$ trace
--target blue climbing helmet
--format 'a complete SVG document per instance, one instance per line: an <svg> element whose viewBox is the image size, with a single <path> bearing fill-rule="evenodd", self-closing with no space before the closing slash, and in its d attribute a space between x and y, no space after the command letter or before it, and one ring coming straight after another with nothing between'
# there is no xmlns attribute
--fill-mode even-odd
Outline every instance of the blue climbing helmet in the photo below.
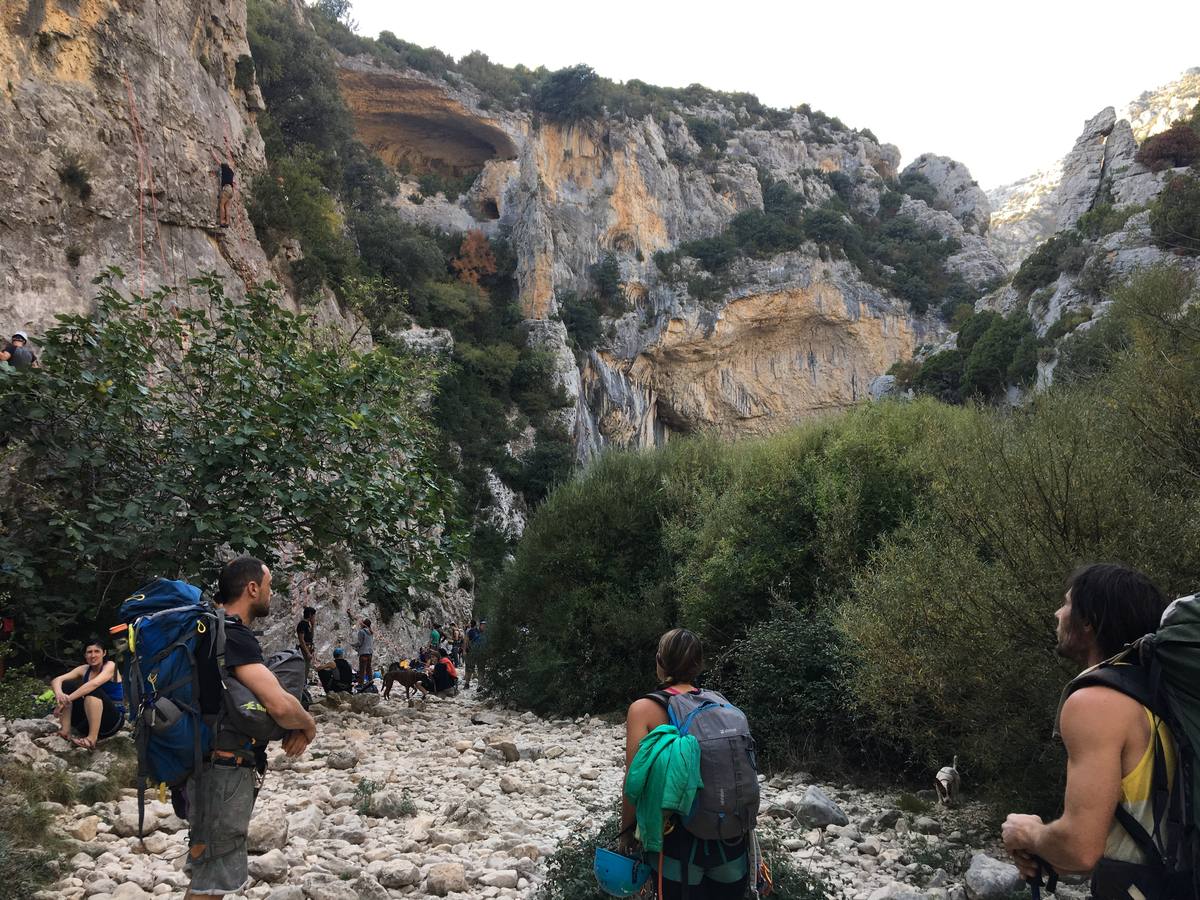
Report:
<svg viewBox="0 0 1200 900"><path fill-rule="evenodd" d="M597 847L594 859L594 873L600 887L608 894L619 897L629 897L639 892L651 876L651 868L637 859Z"/></svg>

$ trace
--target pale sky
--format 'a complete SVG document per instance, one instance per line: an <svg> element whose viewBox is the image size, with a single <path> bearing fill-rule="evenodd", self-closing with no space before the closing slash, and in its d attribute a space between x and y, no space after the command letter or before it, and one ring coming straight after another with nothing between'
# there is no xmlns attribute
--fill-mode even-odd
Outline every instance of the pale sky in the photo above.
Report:
<svg viewBox="0 0 1200 900"><path fill-rule="evenodd" d="M905 162L928 150L965 162L985 189L1013 181L1044 167L1069 151L1085 120L1107 105L1120 106L1200 64L1200 2L1193 0L1123 3L1048 0L881 2L874 0L776 3L699 0L602 0L594 3L565 0L454 0L437 3L353 0L360 34L373 36L383 29L422 46L432 45L457 58L478 48L496 62L554 69L582 62L618 82L635 78L657 85L682 86L698 82L714 89L750 91L770 106L787 107L805 102L900 147Z"/></svg>

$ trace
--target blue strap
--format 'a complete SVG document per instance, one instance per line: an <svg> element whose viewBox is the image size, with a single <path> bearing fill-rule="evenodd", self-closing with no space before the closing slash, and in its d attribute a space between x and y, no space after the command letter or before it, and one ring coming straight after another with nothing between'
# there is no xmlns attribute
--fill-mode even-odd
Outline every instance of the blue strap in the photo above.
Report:
<svg viewBox="0 0 1200 900"><path fill-rule="evenodd" d="M719 708L725 705L712 701L704 701L700 706L693 710L681 724L676 725L682 737L686 735L692 721L699 713L714 708Z"/></svg>

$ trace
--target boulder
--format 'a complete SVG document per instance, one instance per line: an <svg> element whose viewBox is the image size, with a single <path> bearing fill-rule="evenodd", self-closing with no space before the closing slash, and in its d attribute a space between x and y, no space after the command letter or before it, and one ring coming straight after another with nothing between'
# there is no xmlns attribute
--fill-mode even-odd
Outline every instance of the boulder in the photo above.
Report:
<svg viewBox="0 0 1200 900"><path fill-rule="evenodd" d="M520 877L518 873L515 869L506 869L488 872L479 877L478 882L491 887L516 889Z"/></svg>
<svg viewBox="0 0 1200 900"><path fill-rule="evenodd" d="M314 803L291 814L288 818L288 833L291 838L310 840L316 837L325 817L320 808Z"/></svg>
<svg viewBox="0 0 1200 900"><path fill-rule="evenodd" d="M332 752L327 758L326 762L329 767L336 770L347 770L355 767L358 761L357 756L351 751L344 750ZM362 695L365 696L374 696L372 695Z"/></svg>
<svg viewBox="0 0 1200 900"><path fill-rule="evenodd" d="M274 888L267 896L265 900L305 900L305 894L302 887L298 885L286 885Z"/></svg>
<svg viewBox="0 0 1200 900"><path fill-rule="evenodd" d="M402 792L395 790L386 790L372 794L369 806L371 815L381 818L397 819L412 815L414 810L412 800Z"/></svg>
<svg viewBox="0 0 1200 900"><path fill-rule="evenodd" d="M1000 900L1019 890L1023 883L1018 869L1013 865L999 861L983 853L976 853L972 858L970 866L965 877L965 884L967 895L970 900Z"/></svg>
<svg viewBox="0 0 1200 900"><path fill-rule="evenodd" d="M521 793L523 787L520 781L506 774L501 776L500 781L500 785L501 791L505 794Z"/></svg>
<svg viewBox="0 0 1200 900"><path fill-rule="evenodd" d="M26 734L36 736L41 736L53 734L58 730L58 723L51 719L45 718L23 719L12 720L5 723L9 732L13 734Z"/></svg>
<svg viewBox="0 0 1200 900"><path fill-rule="evenodd" d="M137 884L131 881L127 881L118 886L111 894L113 900L150 900L151 895L144 889Z"/></svg>
<svg viewBox="0 0 1200 900"><path fill-rule="evenodd" d="M259 881L273 883L283 880L288 873L290 867L287 858L281 849L273 849L264 854L249 857L248 868L250 876Z"/></svg>
<svg viewBox="0 0 1200 900"><path fill-rule="evenodd" d="M876 890L869 895L869 900L924 900L924 895L914 887L900 882L893 882Z"/></svg>
<svg viewBox="0 0 1200 900"><path fill-rule="evenodd" d="M809 786L798 804L796 814L796 824L805 827L823 827L831 824L842 826L849 824L849 819L832 798L817 786Z"/></svg>
<svg viewBox="0 0 1200 900"><path fill-rule="evenodd" d="M288 819L273 811L263 809L260 814L253 817L250 823L247 836L247 848L252 853L265 853L269 850L286 848L288 839Z"/></svg>
<svg viewBox="0 0 1200 900"><path fill-rule="evenodd" d="M358 894L349 881L344 881L332 874L321 872L315 872L305 875L301 882L303 893L307 900L358 900Z"/></svg>
<svg viewBox="0 0 1200 900"><path fill-rule="evenodd" d="M349 701L350 708L355 712L362 713L368 712L380 703L381 697L375 693L367 693L365 694L355 694L350 696Z"/></svg>
<svg viewBox="0 0 1200 900"><path fill-rule="evenodd" d="M426 892L436 896L443 897L452 892L464 892L468 889L465 872L463 865L459 863L437 863L430 868L426 878Z"/></svg>
<svg viewBox="0 0 1200 900"><path fill-rule="evenodd" d="M382 884L369 874L364 873L350 882L359 900L390 900L389 892Z"/></svg>
<svg viewBox="0 0 1200 900"><path fill-rule="evenodd" d="M392 889L405 887L419 883L421 878L420 870L414 863L407 861L397 861L389 863L377 873L378 882L386 888Z"/></svg>
<svg viewBox="0 0 1200 900"><path fill-rule="evenodd" d="M65 830L68 835L80 841L89 842L95 840L100 820L97 815L89 815L67 824Z"/></svg>
<svg viewBox="0 0 1200 900"><path fill-rule="evenodd" d="M929 835L935 835L940 833L942 829L941 823L929 816L919 816L913 824L913 829L922 834Z"/></svg>
<svg viewBox="0 0 1200 900"><path fill-rule="evenodd" d="M494 745L502 755L505 761L510 763L520 761L520 754L514 742L510 741L500 741Z"/></svg>

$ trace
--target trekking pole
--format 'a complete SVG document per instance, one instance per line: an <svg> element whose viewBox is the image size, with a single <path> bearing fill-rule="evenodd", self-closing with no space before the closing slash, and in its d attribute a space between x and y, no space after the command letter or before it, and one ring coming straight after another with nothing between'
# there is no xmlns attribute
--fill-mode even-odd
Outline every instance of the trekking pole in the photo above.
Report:
<svg viewBox="0 0 1200 900"><path fill-rule="evenodd" d="M1052 866L1040 857L1035 856L1034 859L1037 865L1037 874L1026 879L1031 891L1032 900L1041 900L1041 895L1043 884L1043 874L1045 874L1045 888L1048 893L1055 893L1058 882L1058 874Z"/></svg>

